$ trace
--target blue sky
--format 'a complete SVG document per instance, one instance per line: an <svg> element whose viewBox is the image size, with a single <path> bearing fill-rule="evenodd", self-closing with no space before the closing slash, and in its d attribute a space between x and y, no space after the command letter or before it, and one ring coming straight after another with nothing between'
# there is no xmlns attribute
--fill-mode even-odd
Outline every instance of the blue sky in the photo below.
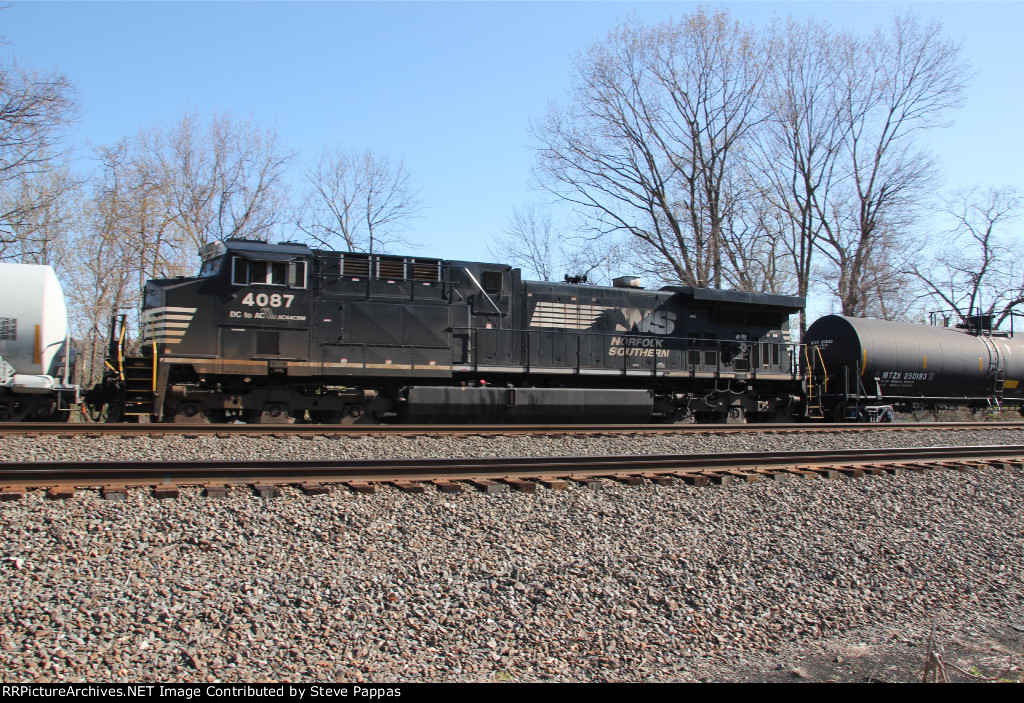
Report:
<svg viewBox="0 0 1024 703"><path fill-rule="evenodd" d="M217 110L276 128L283 143L311 158L327 145L379 151L404 160L421 191L426 209L409 234L423 256L487 260L491 237L500 233L513 209L542 196L529 188L532 155L529 125L544 116L549 102L562 100L570 84L572 55L603 37L622 16L632 13L651 23L693 11L695 2L603 2L17 2L0 13L0 33L9 41L4 49L40 67L61 69L77 86L84 115L75 131L82 145L106 145L157 123L171 124L190 106L207 115ZM723 2L738 19L764 24L774 16L814 16L835 26L867 31L908 5L925 17L942 19L950 37L964 40L964 52L978 72L964 108L952 115L955 126L928 134L927 143L941 159L948 187L1015 185L1024 191L1024 142L1019 117L1024 111L1020 77L1024 64L1024 2L794 2Z"/></svg>

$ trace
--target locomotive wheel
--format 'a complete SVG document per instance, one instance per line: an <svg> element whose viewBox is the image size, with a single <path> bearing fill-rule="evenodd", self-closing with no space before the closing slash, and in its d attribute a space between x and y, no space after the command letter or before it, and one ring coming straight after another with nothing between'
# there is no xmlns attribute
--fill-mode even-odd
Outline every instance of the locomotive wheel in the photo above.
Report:
<svg viewBox="0 0 1024 703"><path fill-rule="evenodd" d="M726 422L729 424L743 424L747 422L743 407L737 406L732 406L728 412Z"/></svg>
<svg viewBox="0 0 1024 703"><path fill-rule="evenodd" d="M365 413L363 406L359 405L350 405L345 408L343 416L340 420L341 424L356 424L364 421Z"/></svg>
<svg viewBox="0 0 1024 703"><path fill-rule="evenodd" d="M175 410L172 421L176 424L208 424L210 421L207 417L200 402L181 402Z"/></svg>
<svg viewBox="0 0 1024 703"><path fill-rule="evenodd" d="M675 411L670 422L673 424L694 424L697 420L687 407L678 407Z"/></svg>
<svg viewBox="0 0 1024 703"><path fill-rule="evenodd" d="M250 421L262 424L294 424L296 421L296 415L290 411L287 405L283 403L268 403L264 407L261 413L253 413L255 419Z"/></svg>

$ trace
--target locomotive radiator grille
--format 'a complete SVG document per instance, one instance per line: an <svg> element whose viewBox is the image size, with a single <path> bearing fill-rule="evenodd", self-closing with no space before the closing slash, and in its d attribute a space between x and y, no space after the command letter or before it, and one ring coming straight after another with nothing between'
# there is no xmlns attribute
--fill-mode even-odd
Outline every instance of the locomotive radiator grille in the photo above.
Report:
<svg viewBox="0 0 1024 703"><path fill-rule="evenodd" d="M583 330L591 328L600 316L607 311L613 310L614 308L603 306L561 303L541 301L537 303L532 315L530 323L530 327L556 328L578 330Z"/></svg>

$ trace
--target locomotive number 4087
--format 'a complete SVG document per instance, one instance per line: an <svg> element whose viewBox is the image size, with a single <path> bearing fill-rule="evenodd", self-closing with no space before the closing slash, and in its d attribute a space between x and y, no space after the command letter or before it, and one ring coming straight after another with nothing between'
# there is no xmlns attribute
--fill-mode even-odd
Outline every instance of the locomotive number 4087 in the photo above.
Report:
<svg viewBox="0 0 1024 703"><path fill-rule="evenodd" d="M269 307L276 308L281 307L290 308L295 297L294 295L282 294L271 294L261 293L255 294L250 292L242 299L241 304L248 306Z"/></svg>

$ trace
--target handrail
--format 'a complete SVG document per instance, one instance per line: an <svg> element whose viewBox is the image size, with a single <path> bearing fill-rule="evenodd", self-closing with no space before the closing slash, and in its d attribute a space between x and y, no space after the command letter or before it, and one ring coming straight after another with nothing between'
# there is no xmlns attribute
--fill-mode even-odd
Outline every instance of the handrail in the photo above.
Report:
<svg viewBox="0 0 1024 703"><path fill-rule="evenodd" d="M157 377L158 355L158 349L155 335L152 340L153 353L152 360L152 390L155 394L157 390Z"/></svg>
<svg viewBox="0 0 1024 703"><path fill-rule="evenodd" d="M122 382L125 380L124 373L123 348L127 332L127 325L122 321L120 333L118 341L118 371L119 377Z"/></svg>

